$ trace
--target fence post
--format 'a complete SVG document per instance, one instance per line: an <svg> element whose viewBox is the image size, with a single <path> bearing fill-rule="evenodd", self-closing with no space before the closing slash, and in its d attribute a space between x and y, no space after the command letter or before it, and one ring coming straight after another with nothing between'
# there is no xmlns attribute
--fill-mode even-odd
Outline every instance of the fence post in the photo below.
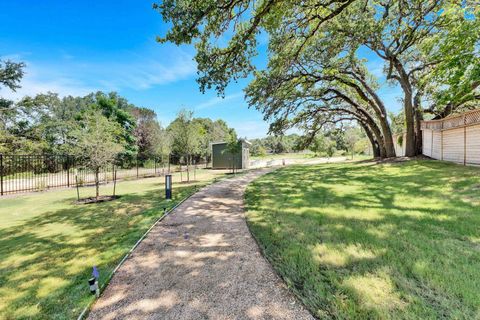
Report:
<svg viewBox="0 0 480 320"><path fill-rule="evenodd" d="M0 195L4 195L3 183L4 177L4 173L3 158L3 154L0 154Z"/></svg>
<svg viewBox="0 0 480 320"><path fill-rule="evenodd" d="M441 129L441 158L442 162L444 157L443 156L444 153L443 150L444 148L443 129Z"/></svg>
<svg viewBox="0 0 480 320"><path fill-rule="evenodd" d="M441 133L441 159L443 162L444 158L444 141L443 137L444 127L444 122L442 119L441 125L441 129L440 127Z"/></svg>
<svg viewBox="0 0 480 320"><path fill-rule="evenodd" d="M138 180L139 177L139 173L138 158L138 154L136 157L136 174Z"/></svg>
<svg viewBox="0 0 480 320"><path fill-rule="evenodd" d="M168 159L168 174L170 174L170 166L171 158L171 154L169 154Z"/></svg>
<svg viewBox="0 0 480 320"><path fill-rule="evenodd" d="M66 156L67 166L67 186L69 189L70 185L70 157L68 156Z"/></svg>
<svg viewBox="0 0 480 320"><path fill-rule="evenodd" d="M435 130L431 129L431 150L430 157L433 158L433 150L434 138L433 140L434 135L434 131Z"/></svg>
<svg viewBox="0 0 480 320"><path fill-rule="evenodd" d="M467 139L467 135L466 128L467 130L466 121L466 114L464 114L463 117L464 135L464 166L466 166L467 149L466 145Z"/></svg>
<svg viewBox="0 0 480 320"><path fill-rule="evenodd" d="M157 157L154 157L154 176L158 175L157 174Z"/></svg>

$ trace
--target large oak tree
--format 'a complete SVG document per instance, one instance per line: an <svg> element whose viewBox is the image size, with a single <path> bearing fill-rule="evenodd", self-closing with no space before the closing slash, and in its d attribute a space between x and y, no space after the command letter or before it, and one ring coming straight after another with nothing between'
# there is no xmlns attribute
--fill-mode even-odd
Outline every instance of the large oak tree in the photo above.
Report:
<svg viewBox="0 0 480 320"><path fill-rule="evenodd" d="M267 118L281 114L290 114L295 107L288 103L300 102L302 91L310 103L302 107L326 113L323 118L348 116L357 119L379 146L379 153L386 157L395 156L386 109L388 103L379 98L377 87L372 86L366 62L359 55L360 50L368 50L384 62L384 74L389 81L401 88L407 136L406 142L406 155L411 156L421 151L420 122L425 111L445 115L468 102L478 99L476 92L478 85L478 9L473 1L436 0L428 1L419 0L285 1L278 0L252 1L188 1L170 0L154 6L173 27L159 41L171 41L177 44L194 42L197 50L196 60L198 64L201 91L214 87L221 95L230 81L246 76L256 69L252 61L262 32L268 35L269 62L266 75L258 74L253 92L267 92L272 86L271 81L258 81L258 77L273 77L280 80L310 82L310 88L296 91L297 96L289 97L288 89L274 98L285 102L276 105L283 110L276 110L260 101L252 98L253 105L264 111ZM275 121L274 127L290 124L283 117ZM288 73L293 79L281 78L280 73ZM320 50L317 58L312 54L312 50ZM316 92L312 97L312 87ZM452 66L457 70L451 73Z"/></svg>

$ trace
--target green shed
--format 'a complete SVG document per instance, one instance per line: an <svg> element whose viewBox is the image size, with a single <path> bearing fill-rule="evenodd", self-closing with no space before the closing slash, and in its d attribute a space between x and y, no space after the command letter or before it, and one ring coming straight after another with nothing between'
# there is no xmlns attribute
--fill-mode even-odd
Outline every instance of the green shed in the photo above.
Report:
<svg viewBox="0 0 480 320"><path fill-rule="evenodd" d="M245 169L249 167L250 158L249 155L249 148L251 144L250 142L244 139L240 139L239 142L242 146L237 154L232 154L227 151L227 142L217 142L211 144L212 150L212 169L231 169L234 164L236 169Z"/></svg>

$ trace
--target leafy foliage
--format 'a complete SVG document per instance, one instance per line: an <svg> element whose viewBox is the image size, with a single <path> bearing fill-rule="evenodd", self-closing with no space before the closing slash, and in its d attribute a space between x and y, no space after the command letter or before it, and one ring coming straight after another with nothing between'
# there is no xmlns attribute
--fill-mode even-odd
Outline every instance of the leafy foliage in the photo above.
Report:
<svg viewBox="0 0 480 320"><path fill-rule="evenodd" d="M476 107L480 98L480 21L478 17L480 8L477 6L460 12L458 8L450 7L444 10L443 14L449 18L449 23L423 45L422 50L431 55L437 63L435 67L425 74L421 80L422 85L426 87L426 91L431 101L428 111L439 117L445 117L450 113Z"/></svg>
<svg viewBox="0 0 480 320"><path fill-rule="evenodd" d="M211 143L225 141L229 139L231 134L236 134L234 129L228 127L225 121L221 120L214 120L207 118L194 118L193 112L184 109L179 112L176 118L171 122L167 128L167 133L171 142L171 150L173 157L173 161L178 161L182 158L189 163L193 160L208 159L211 155Z"/></svg>
<svg viewBox="0 0 480 320"><path fill-rule="evenodd" d="M289 153L299 151L301 151L300 144L300 136L297 134L292 134L288 135L273 136L271 135L264 138L259 139L255 139L249 140L252 144L250 148L250 154L254 156L259 156L264 155L268 152L269 153L277 154L282 153Z"/></svg>
<svg viewBox="0 0 480 320"><path fill-rule="evenodd" d="M197 50L196 58L200 74L198 81L202 91L214 87L221 95L229 82L253 73L255 77L247 90L250 104L263 112L266 120L272 120L271 133L280 134L293 125L302 128L313 138L325 123L356 120L366 132L372 145L382 157L393 157L395 153L385 102L378 95L379 86L362 54L370 51L384 61L384 75L388 82L401 88L405 129L407 133L406 155L415 155L421 145L420 122L425 111L448 114L458 106L477 99L478 75L478 8L475 1L452 1L446 0L424 1L313 1L301 2L276 0L264 1L188 1L168 0L154 6L172 26L160 42L169 41L179 44L194 42ZM268 62L266 70L257 70L253 61L259 37L268 35ZM437 105L427 105L432 99Z"/></svg>
<svg viewBox="0 0 480 320"><path fill-rule="evenodd" d="M200 139L199 137L200 127L197 122L193 122L193 112L184 109L179 112L176 119L168 126L167 130L169 131L172 141L172 151L177 154L181 155L187 158L194 154L199 153L200 149Z"/></svg>
<svg viewBox="0 0 480 320"><path fill-rule="evenodd" d="M325 155L329 157L333 156L336 150L335 146L336 146L335 142L329 138L324 135L318 133L310 144L309 149L313 152L318 155Z"/></svg>
<svg viewBox="0 0 480 320"><path fill-rule="evenodd" d="M118 141L118 137L121 136L122 130L120 124L104 116L100 111L91 109L89 112L85 112L76 124L72 136L74 143L70 148L70 153L83 160L86 166L93 170L95 173L96 196L98 199L99 193L99 173L101 168L112 164L120 153L124 151L124 146Z"/></svg>
<svg viewBox="0 0 480 320"><path fill-rule="evenodd" d="M206 0L168 0L154 4L154 8L161 13L165 21L173 25L165 35L157 40L161 42L169 41L178 45L185 43L189 44L194 42L197 50L196 59L200 76L198 80L201 90L215 88L221 95L230 81L245 77L255 69L252 59L256 54L260 35L265 31L270 34L276 30L291 31L297 34L284 44L284 54L292 54L300 51L316 33L323 22L332 18L353 2L352 0L312 1L300 2L289 0L256 0L252 1L244 0L235 1L225 0L216 1Z"/></svg>
<svg viewBox="0 0 480 320"><path fill-rule="evenodd" d="M200 147L199 155L206 157L209 157L211 154L211 143L216 142L226 141L229 137L232 130L233 129L229 128L226 122L220 119L215 121L209 118L194 118L192 121L197 124L199 129Z"/></svg>
<svg viewBox="0 0 480 320"><path fill-rule="evenodd" d="M163 149L163 146L158 149L157 145L162 143L162 140L169 140L164 134L161 126L154 111L150 109L134 107L131 112L135 120L135 127L133 131L138 149L138 157L141 159L148 159L160 154L167 154L170 152Z"/></svg>
<svg viewBox="0 0 480 320"><path fill-rule="evenodd" d="M242 157L241 156L242 146L242 141L238 139L238 138L234 130L231 130L228 137L226 141L227 142L226 147L223 151L223 152L228 154L230 156L232 173L233 172L234 174L236 169L235 164L238 156Z"/></svg>
<svg viewBox="0 0 480 320"><path fill-rule="evenodd" d="M20 88L20 82L23 77L24 73L25 63L21 62L15 62L8 60L0 60L0 84L8 88L13 91ZM1 85L0 88L1 90Z"/></svg>

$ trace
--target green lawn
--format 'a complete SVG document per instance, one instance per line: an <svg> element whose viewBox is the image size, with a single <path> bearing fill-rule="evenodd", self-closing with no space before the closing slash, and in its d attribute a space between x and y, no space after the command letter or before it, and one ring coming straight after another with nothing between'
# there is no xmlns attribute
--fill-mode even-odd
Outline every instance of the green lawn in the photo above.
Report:
<svg viewBox="0 0 480 320"><path fill-rule="evenodd" d="M318 318L359 319L480 319L480 169L433 161L413 161L404 163L378 165L371 163L347 163L288 167L262 177L251 184L246 192L248 223L266 256L291 289Z"/></svg>
<svg viewBox="0 0 480 320"><path fill-rule="evenodd" d="M279 154L267 154L263 156L251 156L250 158L253 160L266 160L287 159L310 159L315 157L315 153L281 153Z"/></svg>
<svg viewBox="0 0 480 320"><path fill-rule="evenodd" d="M174 200L170 202L164 201L163 178L154 178L132 181L122 182L117 185L117 192L122 198L107 203L84 205L75 205L76 193L74 189L60 190L0 199L0 319L74 319L93 298L89 293L87 281L91 274L93 264L99 267L101 284L121 259L155 220L162 215L164 207L170 208L181 199L194 192L196 187L224 174L220 171L197 170L197 177L200 182L187 184L174 183ZM93 188L82 188L81 193L83 197L95 194ZM111 193L111 186L102 187L101 194ZM179 180L178 174L173 180Z"/></svg>

